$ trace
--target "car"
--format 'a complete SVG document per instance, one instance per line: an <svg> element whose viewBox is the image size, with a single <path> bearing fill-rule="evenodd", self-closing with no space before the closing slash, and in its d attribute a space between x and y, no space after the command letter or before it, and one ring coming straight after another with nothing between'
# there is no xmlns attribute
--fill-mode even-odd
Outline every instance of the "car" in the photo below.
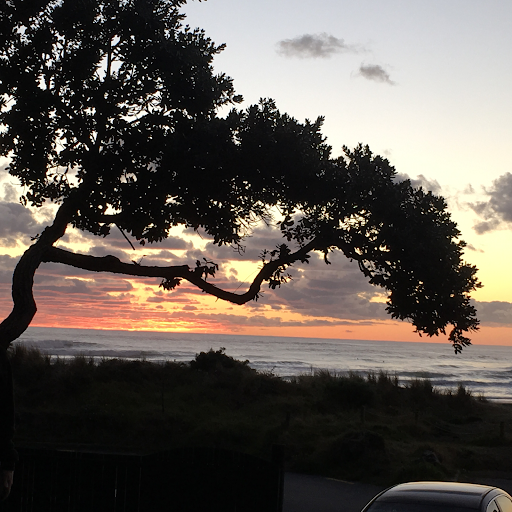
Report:
<svg viewBox="0 0 512 512"><path fill-rule="evenodd" d="M362 512L512 512L512 497L506 492L496 487L476 484L449 482L410 482L396 485L391 487L377 495L363 508Z"/></svg>

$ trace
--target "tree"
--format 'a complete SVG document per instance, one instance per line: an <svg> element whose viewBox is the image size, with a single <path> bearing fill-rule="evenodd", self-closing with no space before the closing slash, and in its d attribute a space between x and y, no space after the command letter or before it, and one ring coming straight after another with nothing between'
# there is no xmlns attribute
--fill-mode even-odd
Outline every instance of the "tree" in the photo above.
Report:
<svg viewBox="0 0 512 512"><path fill-rule="evenodd" d="M478 328L478 320L468 294L477 287L476 268L462 261L464 243L443 199L398 179L388 160L372 154L368 147L344 148L344 157L334 158L321 132L322 118L302 123L279 111L273 101L265 100L244 110L235 107L242 99L235 94L231 78L213 71L212 60L221 50L202 31L184 26L180 9L186 0L6 0L1 8L0 75L0 154L9 157L8 171L25 189L22 202L38 208L48 201L59 206L54 219L19 260L13 275L13 312L0 324L0 344L4 349L27 328L37 310L32 291L34 274L41 262L56 262L92 271L162 278L161 287L171 291L184 280L217 297L240 305L257 298L264 281L273 289L288 281L287 268L295 262L307 262L311 251L323 252L327 264L330 251L339 250L358 263L369 282L388 291L387 311L395 318L410 320L418 333L434 336L452 326L449 338L457 352L470 343L467 333ZM283 238L275 249L262 251L262 268L246 292L239 294L218 288L205 278L215 275L216 265L210 262L160 268L122 262L113 256L99 257L78 254L54 247L69 225L105 238L114 226L143 244L164 240L173 226L181 225L208 233L217 245L229 244L240 247L256 221L271 222L274 210L282 212L279 225ZM222 118L218 109L231 105L231 111Z"/></svg>

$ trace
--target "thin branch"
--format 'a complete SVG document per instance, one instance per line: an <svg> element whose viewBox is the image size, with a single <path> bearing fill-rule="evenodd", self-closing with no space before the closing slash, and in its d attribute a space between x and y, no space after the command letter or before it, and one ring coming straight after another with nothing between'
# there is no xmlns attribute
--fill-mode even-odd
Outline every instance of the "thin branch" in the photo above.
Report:
<svg viewBox="0 0 512 512"><path fill-rule="evenodd" d="M128 242L132 249L133 250L135 251L135 247L134 246L127 236L122 228L117 224L116 225L116 226L119 230L127 242Z"/></svg>

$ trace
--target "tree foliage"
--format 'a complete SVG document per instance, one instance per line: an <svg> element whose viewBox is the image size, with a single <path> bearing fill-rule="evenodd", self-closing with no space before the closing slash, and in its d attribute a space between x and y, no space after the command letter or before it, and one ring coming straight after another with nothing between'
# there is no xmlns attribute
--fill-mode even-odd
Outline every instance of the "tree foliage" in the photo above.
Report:
<svg viewBox="0 0 512 512"><path fill-rule="evenodd" d="M54 221L22 257L13 277L14 312L0 325L1 345L6 346L28 326L36 310L32 294L33 275L41 261L59 262L88 270L161 277L164 289L172 290L184 279L220 298L241 304L258 297L263 281L275 288L287 281L287 267L298 261L307 261L310 251L322 251L327 262L330 251L339 250L357 263L369 282L388 291L387 311L395 318L410 320L420 334L435 335L451 326L450 339L457 351L470 342L466 334L479 325L468 294L478 286L475 267L462 262L464 244L442 198L411 186L410 181L399 181L391 164L362 145L334 159L321 131L323 118L302 123L278 110L273 100L265 100L244 110L235 107L242 99L235 94L231 78L214 72L211 61L224 47L215 45L201 30L188 27L180 10L185 0L7 0L0 8L0 77L1 111L0 154L10 158L8 171L24 188L23 202L38 207L49 201L60 205ZM176 225L203 230L218 244L241 245L257 221L271 222L276 207L284 215L279 224L283 239L276 249L262 252L263 266L247 292L238 294L216 288L207 278L215 275L216 265L206 260L193 266L153 267L124 263L112 256L101 258L77 254L53 247L68 225L106 237L114 226L143 244L162 241ZM221 117L219 108L232 105L230 113Z"/></svg>

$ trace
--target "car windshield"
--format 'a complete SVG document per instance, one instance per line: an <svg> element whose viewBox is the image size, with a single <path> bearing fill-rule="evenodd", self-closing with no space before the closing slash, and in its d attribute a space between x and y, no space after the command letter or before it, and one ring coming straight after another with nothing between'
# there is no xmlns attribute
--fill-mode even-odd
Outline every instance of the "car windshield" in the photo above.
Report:
<svg viewBox="0 0 512 512"><path fill-rule="evenodd" d="M381 502L377 501L370 506L367 510L367 512L474 512L478 509L435 503L411 503L395 502L383 501Z"/></svg>

